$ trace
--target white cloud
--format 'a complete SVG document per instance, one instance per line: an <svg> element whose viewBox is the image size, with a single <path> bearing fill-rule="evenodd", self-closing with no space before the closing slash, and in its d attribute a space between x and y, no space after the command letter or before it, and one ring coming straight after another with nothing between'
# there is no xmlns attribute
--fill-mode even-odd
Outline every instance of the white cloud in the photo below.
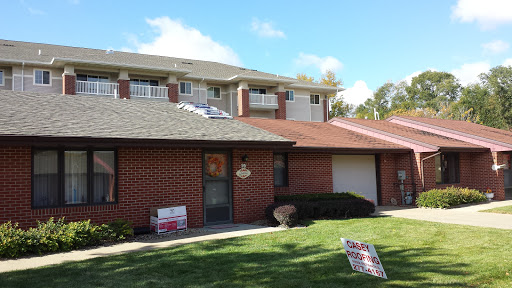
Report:
<svg viewBox="0 0 512 288"><path fill-rule="evenodd" d="M508 43L501 40L498 40L487 43L485 43L481 45L484 50L484 53L489 54L498 54L504 52L509 49L509 45Z"/></svg>
<svg viewBox="0 0 512 288"><path fill-rule="evenodd" d="M31 15L45 15L46 13L47 12L37 9L36 9L29 5L23 0L20 0L20 4L28 10Z"/></svg>
<svg viewBox="0 0 512 288"><path fill-rule="evenodd" d="M512 58L507 58L509 59L506 59L502 65L505 66L511 66L512 68Z"/></svg>
<svg viewBox="0 0 512 288"><path fill-rule="evenodd" d="M294 60L297 65L302 66L312 66L317 67L323 74L328 70L335 72L339 71L343 68L343 64L339 60L334 57L330 56L323 57L323 58L313 54L306 54L301 52L298 57Z"/></svg>
<svg viewBox="0 0 512 288"><path fill-rule="evenodd" d="M251 25L251 30L257 33L260 37L269 38L286 38L286 37L283 31L277 30L273 28L273 23L269 21L261 21L257 18L253 18Z"/></svg>
<svg viewBox="0 0 512 288"><path fill-rule="evenodd" d="M343 91L338 93L343 96L344 101L348 103L353 104L357 106L364 103L367 99L373 97L373 91L367 87L367 85L364 80L359 80L355 82L353 87L347 88Z"/></svg>
<svg viewBox="0 0 512 288"><path fill-rule="evenodd" d="M452 70L453 71L449 72L459 79L461 84L465 86L468 84L473 83L479 81L478 76L482 73L488 72L491 67L489 63L485 62L477 62L475 63L471 63L463 64L460 68Z"/></svg>
<svg viewBox="0 0 512 288"><path fill-rule="evenodd" d="M452 7L452 19L458 20L461 22L478 22L481 29L484 30L488 30L493 29L502 24L511 23L512 21L512 1L508 0L459 0L456 5L457 6Z"/></svg>
<svg viewBox="0 0 512 288"><path fill-rule="evenodd" d="M198 30L183 24L178 20L173 20L168 17L162 17L153 19L146 19L146 21L155 31L158 35L148 43L140 43L136 37L129 39L136 47L138 53L185 58L214 61L238 66L242 65L238 55L229 46L223 45L211 39L211 37L204 35Z"/></svg>
<svg viewBox="0 0 512 288"><path fill-rule="evenodd" d="M404 80L406 81L408 85L411 85L412 79L413 78L421 74L424 71L416 71L412 73L405 77Z"/></svg>

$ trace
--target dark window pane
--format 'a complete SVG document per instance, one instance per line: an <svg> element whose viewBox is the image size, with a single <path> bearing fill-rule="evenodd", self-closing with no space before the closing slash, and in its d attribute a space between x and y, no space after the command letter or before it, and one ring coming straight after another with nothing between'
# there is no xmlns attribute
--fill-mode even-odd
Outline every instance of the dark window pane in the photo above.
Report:
<svg viewBox="0 0 512 288"><path fill-rule="evenodd" d="M59 189L58 180L58 152L55 150L48 150L44 151L34 151L33 182L33 207L39 207L58 206L58 193Z"/></svg>
<svg viewBox="0 0 512 288"><path fill-rule="evenodd" d="M139 85L139 80L137 79L130 79L130 85Z"/></svg>
<svg viewBox="0 0 512 288"><path fill-rule="evenodd" d="M64 196L65 204L72 204L87 203L87 151L64 151Z"/></svg>
<svg viewBox="0 0 512 288"><path fill-rule="evenodd" d="M77 74L76 78L77 76L77 81L87 81L87 75L83 74Z"/></svg>
<svg viewBox="0 0 512 288"><path fill-rule="evenodd" d="M50 72L48 71L43 71L43 84L50 84Z"/></svg>
<svg viewBox="0 0 512 288"><path fill-rule="evenodd" d="M274 154L274 185L277 187L287 186L287 178L288 174L287 167L287 159L286 154L281 153L279 154Z"/></svg>
<svg viewBox="0 0 512 288"><path fill-rule="evenodd" d="M149 85L152 86L158 86L159 84L158 80L149 80Z"/></svg>
<svg viewBox="0 0 512 288"><path fill-rule="evenodd" d="M94 171L93 172L93 199L94 203L114 202L116 197L115 188L115 156L114 151L94 151L93 154Z"/></svg>

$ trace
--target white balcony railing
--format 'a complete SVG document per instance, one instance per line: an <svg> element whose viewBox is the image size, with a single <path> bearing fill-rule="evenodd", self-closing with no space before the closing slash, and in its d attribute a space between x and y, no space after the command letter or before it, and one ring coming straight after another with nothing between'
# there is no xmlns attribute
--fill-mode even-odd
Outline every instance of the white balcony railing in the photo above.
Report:
<svg viewBox="0 0 512 288"><path fill-rule="evenodd" d="M84 94L107 95L114 95L119 93L119 84L115 83L94 82L84 81L76 81L76 93Z"/></svg>
<svg viewBox="0 0 512 288"><path fill-rule="evenodd" d="M145 85L130 85L130 96L136 97L155 98L168 98L168 87L149 86Z"/></svg>
<svg viewBox="0 0 512 288"><path fill-rule="evenodd" d="M265 105L278 105L278 100L277 95L259 94L249 94L250 101L249 99L250 104Z"/></svg>

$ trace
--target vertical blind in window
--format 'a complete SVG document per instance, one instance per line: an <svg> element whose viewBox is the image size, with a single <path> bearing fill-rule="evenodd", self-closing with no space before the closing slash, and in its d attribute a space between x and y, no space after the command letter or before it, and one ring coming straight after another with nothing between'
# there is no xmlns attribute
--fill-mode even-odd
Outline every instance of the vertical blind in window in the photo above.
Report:
<svg viewBox="0 0 512 288"><path fill-rule="evenodd" d="M94 151L93 155L94 169L94 176L93 199L94 203L115 202L115 195L114 191L115 187L115 156L113 151Z"/></svg>
<svg viewBox="0 0 512 288"><path fill-rule="evenodd" d="M65 162L64 167L65 175L64 173L65 189L65 204L72 204L87 203L87 151L64 151L64 160Z"/></svg>
<svg viewBox="0 0 512 288"><path fill-rule="evenodd" d="M48 207L57 206L59 201L58 196L59 189L58 184L58 152L54 150L43 151L34 151L33 168L33 207Z"/></svg>

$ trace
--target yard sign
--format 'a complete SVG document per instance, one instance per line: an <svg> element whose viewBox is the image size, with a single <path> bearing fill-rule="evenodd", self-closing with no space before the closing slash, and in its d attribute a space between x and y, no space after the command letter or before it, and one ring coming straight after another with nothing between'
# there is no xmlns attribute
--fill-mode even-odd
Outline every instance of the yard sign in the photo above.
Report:
<svg viewBox="0 0 512 288"><path fill-rule="evenodd" d="M388 279L385 273L381 262L373 245L353 240L341 238L342 242L348 258L353 270L376 276Z"/></svg>

